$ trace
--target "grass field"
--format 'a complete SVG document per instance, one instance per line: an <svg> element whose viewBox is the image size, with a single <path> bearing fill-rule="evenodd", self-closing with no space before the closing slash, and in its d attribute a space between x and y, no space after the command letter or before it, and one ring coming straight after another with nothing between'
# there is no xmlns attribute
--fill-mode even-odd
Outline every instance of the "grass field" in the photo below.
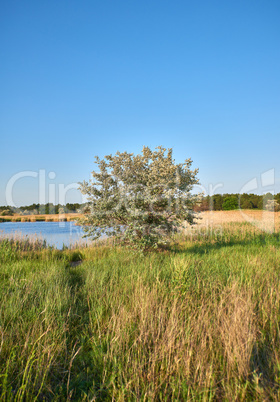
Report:
<svg viewBox="0 0 280 402"><path fill-rule="evenodd" d="M141 256L127 250L104 244L78 250L52 250L41 248L41 243L0 240L0 401L56 400L135 400L152 401L159 400L206 401L210 400L249 401L280 400L280 251L279 214L254 217L261 225L249 223L246 217L239 221L237 213L205 213L196 229L186 230L169 251Z"/></svg>

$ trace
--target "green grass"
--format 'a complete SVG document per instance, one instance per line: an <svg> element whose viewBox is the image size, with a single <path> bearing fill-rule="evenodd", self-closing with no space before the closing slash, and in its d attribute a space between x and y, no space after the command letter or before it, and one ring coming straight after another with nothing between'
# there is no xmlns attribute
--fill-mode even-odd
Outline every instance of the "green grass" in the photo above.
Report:
<svg viewBox="0 0 280 402"><path fill-rule="evenodd" d="M76 250L51 250L41 244L0 241L0 401L54 400L144 400L192 400L196 401L221 400L280 400L280 279L280 233L261 233L246 224L228 224L219 234L202 232L181 239L170 251L139 256L128 250L106 245Z"/></svg>

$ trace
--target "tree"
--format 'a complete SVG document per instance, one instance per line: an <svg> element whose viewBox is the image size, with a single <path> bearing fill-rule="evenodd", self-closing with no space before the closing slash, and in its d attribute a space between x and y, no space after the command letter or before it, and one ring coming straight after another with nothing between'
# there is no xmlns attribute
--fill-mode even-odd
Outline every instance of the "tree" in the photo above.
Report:
<svg viewBox="0 0 280 402"><path fill-rule="evenodd" d="M154 248L168 244L173 232L177 231L184 221L193 224L195 216L193 207L198 197L190 193L194 184L198 183L197 175L198 169L191 170L192 159L186 159L184 163L176 164L172 156L172 148L168 149L158 146L154 152L148 147L143 147L141 154L136 155L125 152L117 152L115 156L109 155L101 159L95 156L95 162L98 167L98 171L93 171L90 182L79 183L81 192L87 195L88 199L87 213L80 221L84 226L86 235L96 239L103 235L113 236L122 243L139 247L143 250Z"/></svg>
<svg viewBox="0 0 280 402"><path fill-rule="evenodd" d="M0 211L0 216L9 216L13 215L13 211L12 213L11 211L8 207L7 209L4 209Z"/></svg>
<svg viewBox="0 0 280 402"><path fill-rule="evenodd" d="M222 210L223 196L219 194L216 194L211 197L210 206L211 208L209 209L218 210Z"/></svg>
<svg viewBox="0 0 280 402"><path fill-rule="evenodd" d="M258 209L266 209L266 205L268 204L268 201L270 201L274 199L273 195L271 195L273 194L269 192L267 193L262 196L261 196L258 207L260 208Z"/></svg>
<svg viewBox="0 0 280 402"><path fill-rule="evenodd" d="M265 207L266 210L276 212L280 211L280 204L274 199L268 199L266 204Z"/></svg>
<svg viewBox="0 0 280 402"><path fill-rule="evenodd" d="M223 210L234 210L238 209L238 200L234 196L230 196L225 198L223 203L222 206Z"/></svg>
<svg viewBox="0 0 280 402"><path fill-rule="evenodd" d="M240 204L240 208L243 209L253 209L253 202L249 199L242 199L242 202Z"/></svg>
<svg viewBox="0 0 280 402"><path fill-rule="evenodd" d="M201 197L201 199L194 207L194 209L196 212L209 211L210 207L210 203L211 201L210 196L204 196L206 197Z"/></svg>

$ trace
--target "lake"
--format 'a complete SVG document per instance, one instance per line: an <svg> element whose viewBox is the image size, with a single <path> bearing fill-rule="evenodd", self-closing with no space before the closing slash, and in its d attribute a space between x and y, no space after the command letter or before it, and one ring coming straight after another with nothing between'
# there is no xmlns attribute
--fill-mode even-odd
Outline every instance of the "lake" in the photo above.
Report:
<svg viewBox="0 0 280 402"><path fill-rule="evenodd" d="M63 249L63 245L68 247L78 242L81 243L90 243L90 240L82 237L84 233L82 227L77 225L73 222L4 222L0 224L0 236L10 236L14 234L18 234L22 236L39 237L37 238L46 240L47 244L51 246L54 246L59 249Z"/></svg>

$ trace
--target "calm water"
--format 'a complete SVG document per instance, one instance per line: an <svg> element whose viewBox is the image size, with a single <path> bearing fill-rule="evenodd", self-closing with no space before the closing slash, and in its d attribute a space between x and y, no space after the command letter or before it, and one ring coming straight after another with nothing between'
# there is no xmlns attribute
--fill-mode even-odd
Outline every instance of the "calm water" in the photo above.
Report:
<svg viewBox="0 0 280 402"><path fill-rule="evenodd" d="M90 243L90 240L81 238L84 233L81 226L77 226L72 222L5 222L0 224L0 236L6 235L10 236L15 233L24 236L28 236L32 237L36 236L41 239L45 239L48 245L61 249L64 245L68 247L76 243L77 242Z"/></svg>

